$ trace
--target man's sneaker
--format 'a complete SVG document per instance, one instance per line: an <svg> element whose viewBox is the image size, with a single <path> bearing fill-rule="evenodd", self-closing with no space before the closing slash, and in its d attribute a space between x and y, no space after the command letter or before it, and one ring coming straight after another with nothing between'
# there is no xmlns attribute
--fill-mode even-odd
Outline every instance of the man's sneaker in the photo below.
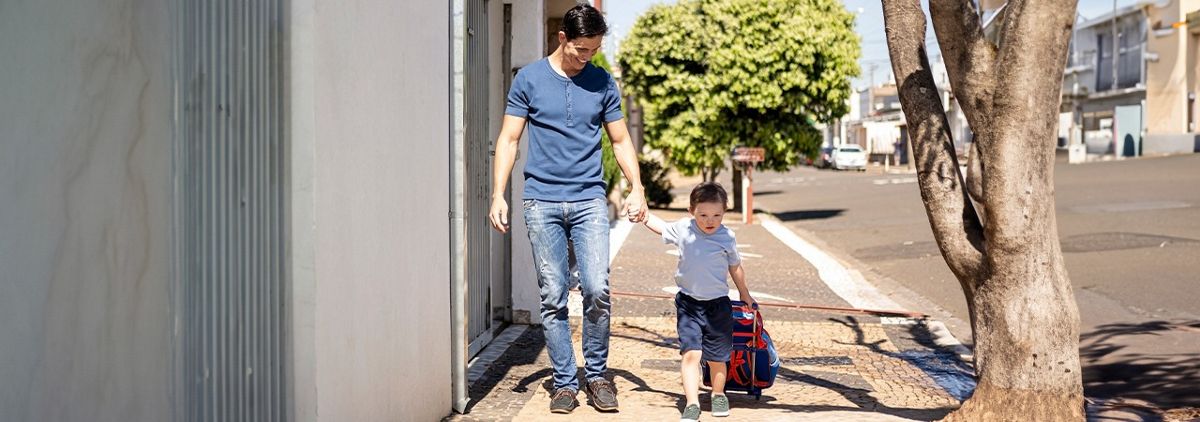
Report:
<svg viewBox="0 0 1200 422"><path fill-rule="evenodd" d="M698 404L690 404L685 407L681 414L680 422L698 422L701 412L701 410Z"/></svg>
<svg viewBox="0 0 1200 422"><path fill-rule="evenodd" d="M719 395L711 395L711 414L715 417L724 417L729 415L730 406L728 398L724 394Z"/></svg>
<svg viewBox="0 0 1200 422"><path fill-rule="evenodd" d="M561 413L563 414L570 413L577 407L578 403L576 400L576 391L569 388L560 388L553 393L550 405L550 411L553 413Z"/></svg>
<svg viewBox="0 0 1200 422"><path fill-rule="evenodd" d="M587 385L591 400L593 406L599 410L604 411L614 411L618 409L618 402L616 396L615 386L609 381L605 379L598 379L593 381L589 381Z"/></svg>

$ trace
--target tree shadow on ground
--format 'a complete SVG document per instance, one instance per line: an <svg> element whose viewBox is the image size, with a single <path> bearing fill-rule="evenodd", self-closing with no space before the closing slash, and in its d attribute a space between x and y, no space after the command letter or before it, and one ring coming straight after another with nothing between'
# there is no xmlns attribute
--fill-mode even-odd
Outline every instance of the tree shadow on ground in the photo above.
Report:
<svg viewBox="0 0 1200 422"><path fill-rule="evenodd" d="M816 220L827 219L838 216L846 211L843 209L819 209L817 210L810 210L788 211L774 214L775 217L781 221L786 222L808 220Z"/></svg>
<svg viewBox="0 0 1200 422"><path fill-rule="evenodd" d="M764 390L762 398L758 400L746 394L729 394L731 402L735 408L758 409L772 409L798 413L808 413L837 411L848 412L881 413L904 418L922 420L932 420L941 419L954 410L954 407L922 409L892 407L882 403L873 394L873 390L781 367L777 375L776 383L782 381L805 384L831 390L856 406L784 404L779 403L776 397L770 394L770 389ZM876 353L904 360L929 372L927 362L915 363L920 359L933 357L937 360L952 360L949 371L960 380L965 377L970 383L972 390L974 385L971 367L960 360L954 352L945 349L933 343L932 336L923 324L915 324L907 328L913 338L932 351L921 354L898 353L885 350L879 346L886 340L867 342L861 325L855 317L849 316L844 320L831 318L830 320L851 327L856 332L856 342L852 344L866 347ZM856 374L855 378L865 384Z"/></svg>
<svg viewBox="0 0 1200 422"><path fill-rule="evenodd" d="M1164 354L1146 354L1125 352L1127 345L1141 336L1159 336L1169 332L1184 332L1195 333L1200 340L1200 321L1150 321L1138 323L1125 323L1101 325L1091 332L1081 335L1080 357L1083 364L1083 380L1085 395L1099 403L1121 406L1141 402L1157 408L1156 413L1170 409L1189 408L1200 408L1200 353Z"/></svg>
<svg viewBox="0 0 1200 422"><path fill-rule="evenodd" d="M792 382L802 383L827 389L836 392L857 407L826 405L788 405L777 403L775 397L768 394L770 390L765 390L761 401L745 395L729 395L736 408L759 409L780 409L797 413L809 413L834 411L876 413L880 413L909 419L926 420L940 419L953 410L952 408L924 409L898 408L885 405L872 395L873 390L860 388L806 374L783 367L781 367L778 374L779 378Z"/></svg>
<svg viewBox="0 0 1200 422"><path fill-rule="evenodd" d="M654 393L659 394L675 401L677 408L682 408L686 402L686 398L682 391L665 391L656 389L649 386L647 382L641 378L626 370L622 369L610 368L609 371L612 378L622 378L635 385L632 391Z"/></svg>
<svg viewBox="0 0 1200 422"><path fill-rule="evenodd" d="M880 345L889 340L883 339L872 342L865 341L865 333L857 318L847 315L844 320L836 318L828 319L854 330L856 338L854 343L838 342L847 345L852 344L866 347L874 353L903 361L921 370L950 395L961 402L972 394L976 385L973 365L960 359L956 351L936 344L930 331L923 321L916 321L905 326L906 340L911 341L920 348L895 352L883 349Z"/></svg>
<svg viewBox="0 0 1200 422"><path fill-rule="evenodd" d="M615 333L609 334L613 337L621 338L645 343L659 347L679 349L679 341L677 337L671 336L665 336L653 331L648 330L644 328L626 323L622 323L620 328L636 330L644 333L646 337L637 336Z"/></svg>

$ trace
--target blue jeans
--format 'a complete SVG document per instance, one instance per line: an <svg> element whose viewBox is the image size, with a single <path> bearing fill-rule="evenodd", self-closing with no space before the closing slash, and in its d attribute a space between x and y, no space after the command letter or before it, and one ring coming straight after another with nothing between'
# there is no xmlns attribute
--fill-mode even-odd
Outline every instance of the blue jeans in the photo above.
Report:
<svg viewBox="0 0 1200 422"><path fill-rule="evenodd" d="M548 352L554 372L554 389L565 388L579 390L573 350L571 330L568 319L568 293L571 283L567 241L571 244L575 254L583 301L582 335L585 376L588 381L603 378L606 372L609 343L611 305L609 283L609 227L607 203L601 198L576 202L553 202L534 200L523 200L524 214L538 277L541 300L540 311Z"/></svg>

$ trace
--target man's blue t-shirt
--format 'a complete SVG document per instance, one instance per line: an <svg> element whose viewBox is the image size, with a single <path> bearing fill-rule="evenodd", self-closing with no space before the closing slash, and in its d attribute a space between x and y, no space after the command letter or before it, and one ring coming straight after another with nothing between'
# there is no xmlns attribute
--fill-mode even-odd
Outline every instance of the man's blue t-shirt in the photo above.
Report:
<svg viewBox="0 0 1200 422"><path fill-rule="evenodd" d="M602 177L600 134L603 124L623 119L620 93L613 78L603 69L587 64L581 72L570 78L557 74L546 57L519 71L508 94L505 114L527 119L530 144L524 172L525 180L523 199L569 202L605 197L605 184Z"/></svg>

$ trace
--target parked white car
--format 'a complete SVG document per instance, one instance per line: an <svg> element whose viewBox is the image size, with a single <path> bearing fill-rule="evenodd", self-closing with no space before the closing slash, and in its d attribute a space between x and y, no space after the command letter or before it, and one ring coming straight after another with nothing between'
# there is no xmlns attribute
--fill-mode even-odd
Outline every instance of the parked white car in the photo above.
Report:
<svg viewBox="0 0 1200 422"><path fill-rule="evenodd" d="M866 153L857 145L850 144L840 146L833 149L831 162L832 166L835 170L856 169L861 171L865 170L866 164Z"/></svg>

